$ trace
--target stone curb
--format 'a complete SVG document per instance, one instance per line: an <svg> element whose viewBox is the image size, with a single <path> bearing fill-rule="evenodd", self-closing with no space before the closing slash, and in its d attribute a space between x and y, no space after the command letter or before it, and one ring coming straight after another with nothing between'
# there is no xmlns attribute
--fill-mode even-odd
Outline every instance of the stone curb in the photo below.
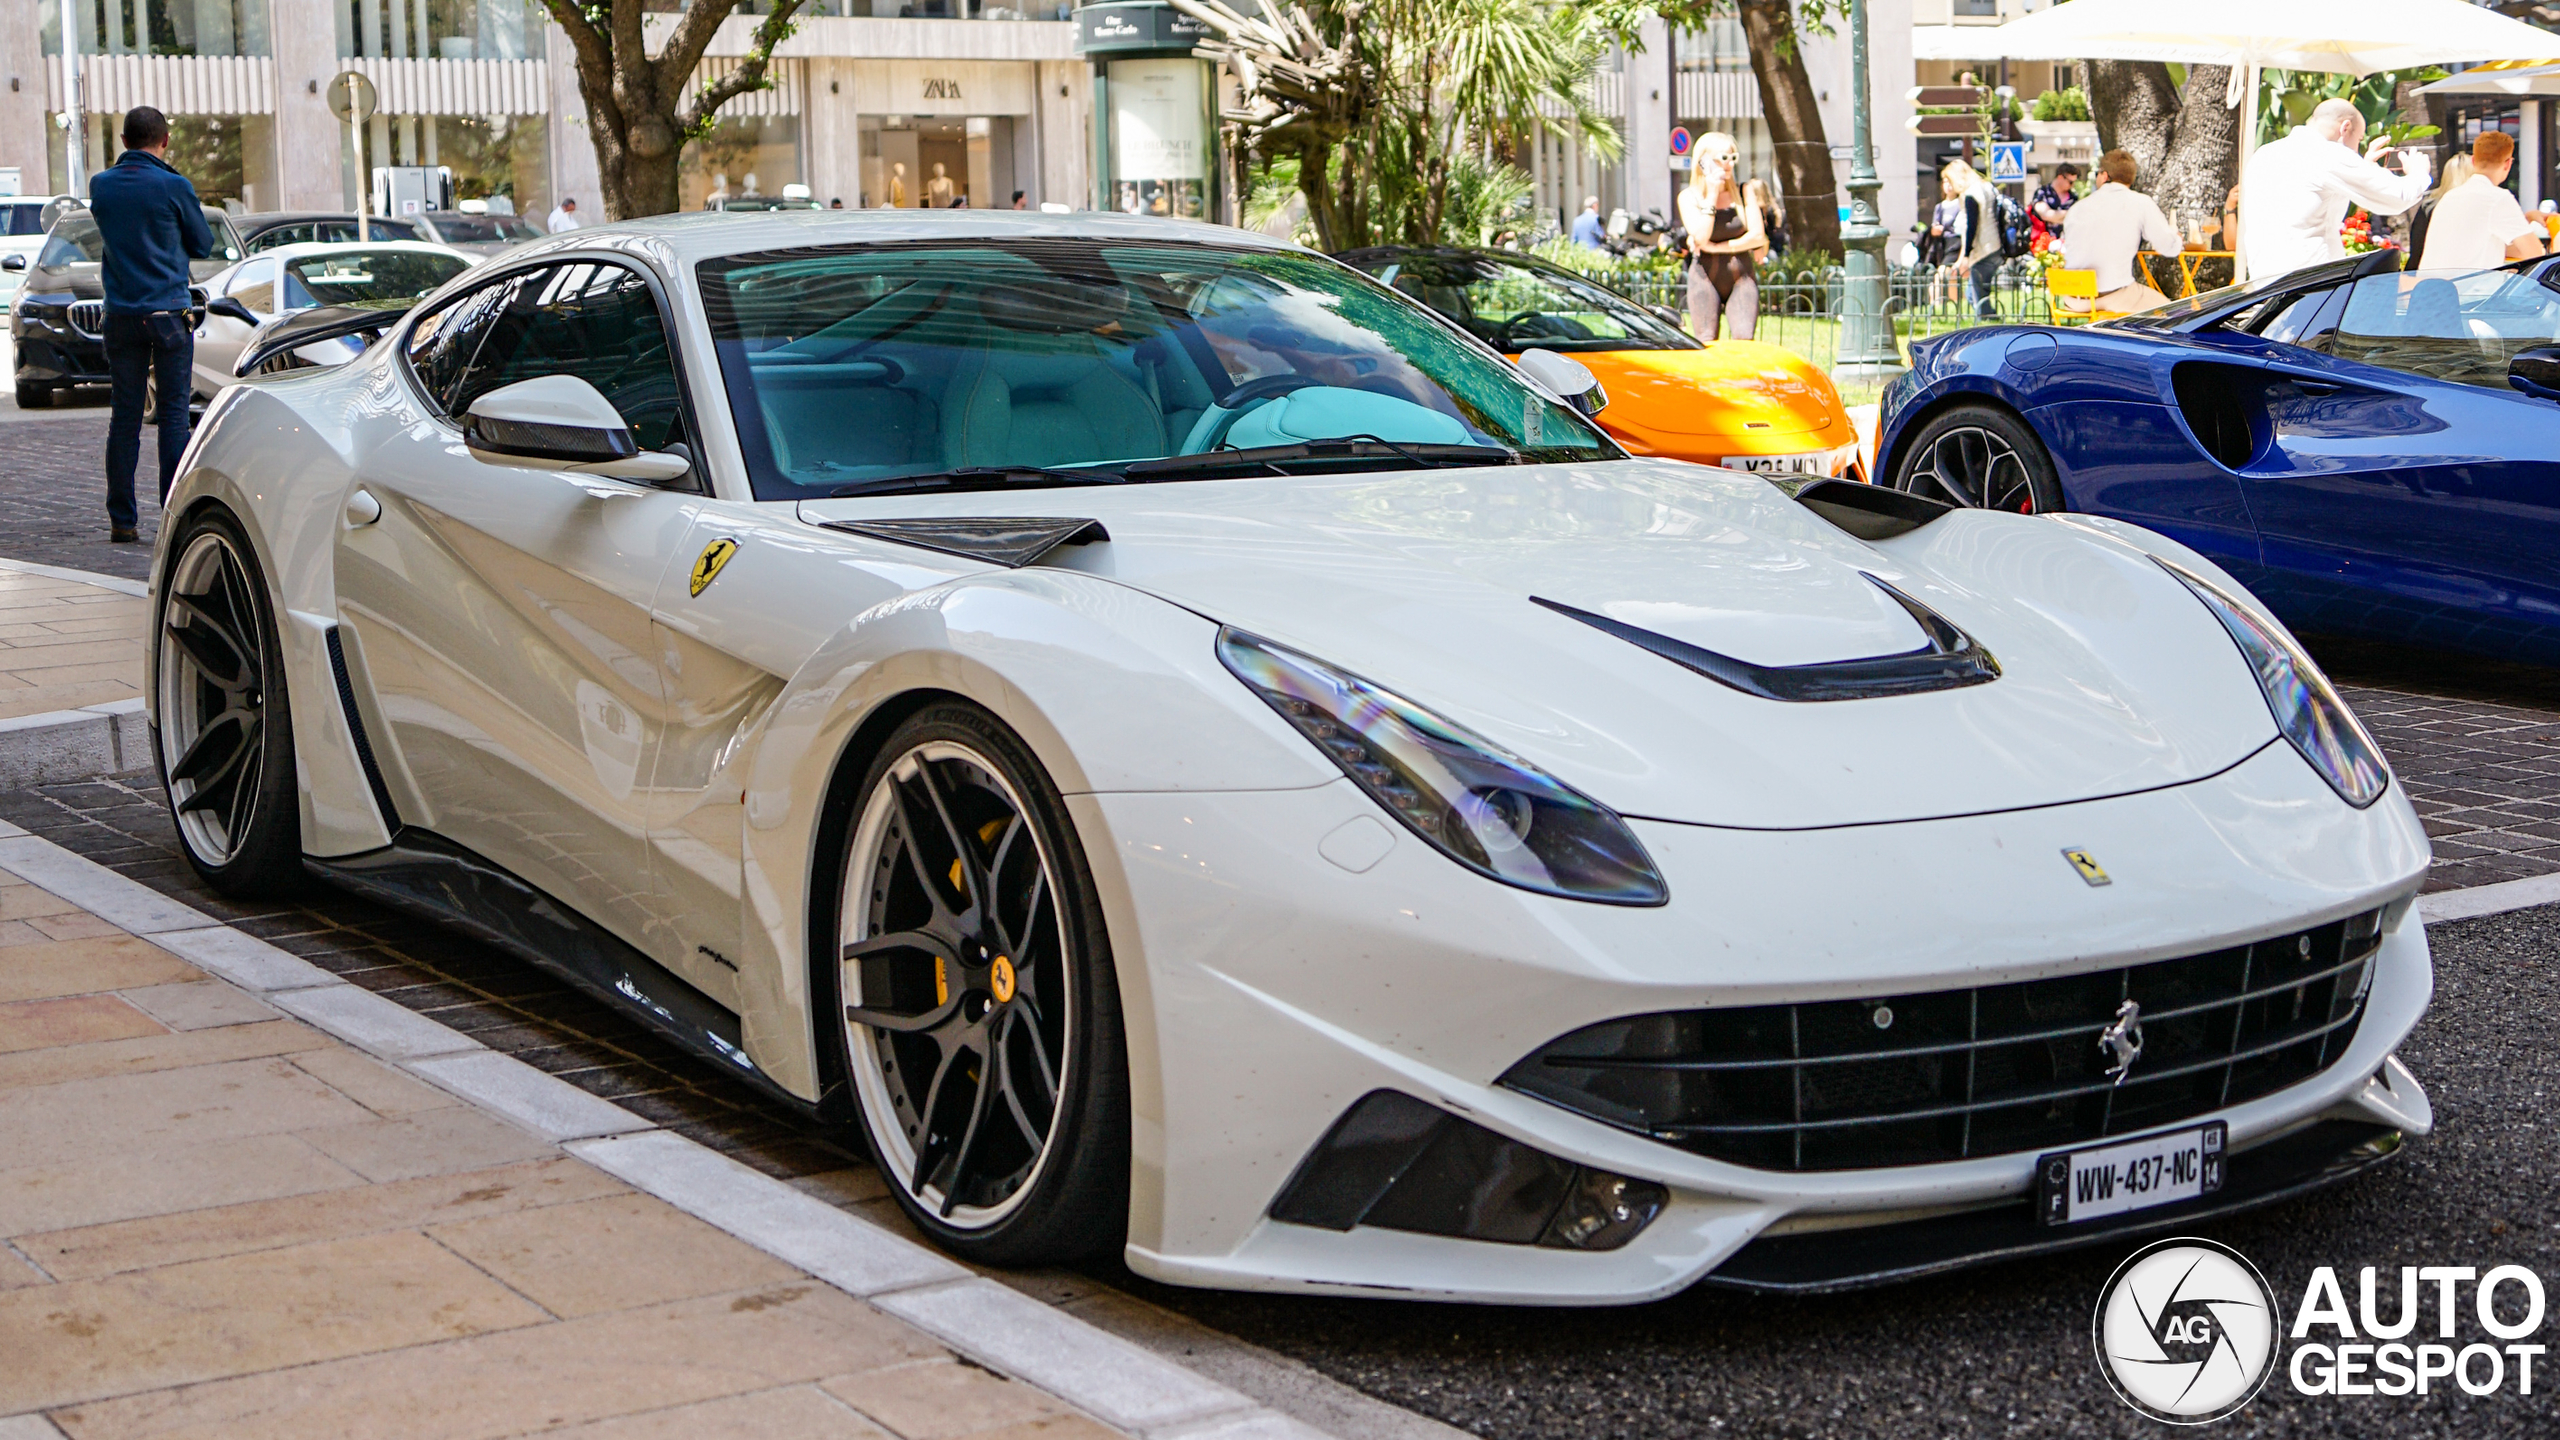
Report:
<svg viewBox="0 0 2560 1440"><path fill-rule="evenodd" d="M0 720L0 788L14 788L81 779L143 767L153 762L145 703L138 697L94 706L48 712ZM0 559L0 570L78 583L138 598L147 597L148 586L142 581L32 562Z"/></svg>
<svg viewBox="0 0 2560 1440"><path fill-rule="evenodd" d="M1040 1389L1144 1440L1330 1440L1319 1430L1065 1312L974 1274L937 1252L796 1189L348 982L20 827L0 821L0 868L147 939L346 1043L554 1143L598 1168L934 1336L974 1361ZM0 1440L20 1440L6 1420L0 1420Z"/></svg>

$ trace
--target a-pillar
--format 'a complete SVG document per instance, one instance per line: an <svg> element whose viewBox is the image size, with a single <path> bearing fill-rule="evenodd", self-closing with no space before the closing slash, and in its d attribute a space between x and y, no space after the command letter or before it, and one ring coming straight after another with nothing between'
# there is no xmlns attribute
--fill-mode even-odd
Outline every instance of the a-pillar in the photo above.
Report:
<svg viewBox="0 0 2560 1440"><path fill-rule="evenodd" d="M326 86L345 64L338 56L334 29L324 25L277 25L273 31L276 109L272 128L279 196L268 202L283 210L343 211L352 203L341 170L346 126L332 115L326 102Z"/></svg>
<svg viewBox="0 0 2560 1440"><path fill-rule="evenodd" d="M1623 57L1628 129L1625 147L1625 207L1638 217L1657 209L1669 224L1677 222L1669 147L1676 97L1671 90L1671 37L1667 24L1657 15L1642 22L1637 48Z"/></svg>

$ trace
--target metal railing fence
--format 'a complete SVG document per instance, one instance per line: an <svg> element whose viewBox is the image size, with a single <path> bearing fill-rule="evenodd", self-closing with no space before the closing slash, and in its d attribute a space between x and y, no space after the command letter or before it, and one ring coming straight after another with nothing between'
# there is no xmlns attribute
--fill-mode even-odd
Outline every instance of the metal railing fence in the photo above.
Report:
<svg viewBox="0 0 2560 1440"><path fill-rule="evenodd" d="M1760 276L1756 338L1788 348L1827 370L1838 361L1839 313L1846 279L1843 268L1834 264L1816 271L1772 272ZM1887 308L1893 319L1898 343L1987 323L1966 300L1964 271L1959 267L1895 265L1889 268ZM2053 315L2039 262L2023 258L2005 263L1996 276L1992 300L1997 321L2049 324ZM1636 302L1686 315L1687 277L1677 269L1631 269L1593 274L1594 279Z"/></svg>

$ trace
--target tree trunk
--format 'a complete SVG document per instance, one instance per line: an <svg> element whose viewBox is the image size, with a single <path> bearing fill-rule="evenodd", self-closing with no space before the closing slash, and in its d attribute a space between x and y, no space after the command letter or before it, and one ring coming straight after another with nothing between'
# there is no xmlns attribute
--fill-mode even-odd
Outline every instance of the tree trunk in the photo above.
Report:
<svg viewBox="0 0 2560 1440"><path fill-rule="evenodd" d="M2138 188L2148 191L2183 233L2190 220L2219 224L2224 204L2237 178L2239 134L2248 108L2226 106L2229 67L2192 65L2177 111L2166 157L2155 179L2146 174Z"/></svg>
<svg viewBox="0 0 2560 1440"><path fill-rule="evenodd" d="M2089 60L2088 96L2101 152L2121 148L2131 153L2138 167L2137 187L2146 190L2159 174L2168 155L2179 111L2179 98L2164 64L2156 62Z"/></svg>
<svg viewBox="0 0 2560 1440"><path fill-rule="evenodd" d="M1787 214L1790 249L1837 256L1841 253L1837 191L1829 146L1800 49L1789 0L1736 0L1772 141L1779 187Z"/></svg>
<svg viewBox="0 0 2560 1440"><path fill-rule="evenodd" d="M609 221L670 212L680 207L681 152L688 141L706 133L719 107L734 96L764 87L772 49L792 32L794 15L804 0L776 0L758 25L745 59L688 101L685 92L713 34L740 0L696 0L676 23L659 56L645 51L644 0L543 0L546 11L568 36L587 124L597 157L605 220Z"/></svg>

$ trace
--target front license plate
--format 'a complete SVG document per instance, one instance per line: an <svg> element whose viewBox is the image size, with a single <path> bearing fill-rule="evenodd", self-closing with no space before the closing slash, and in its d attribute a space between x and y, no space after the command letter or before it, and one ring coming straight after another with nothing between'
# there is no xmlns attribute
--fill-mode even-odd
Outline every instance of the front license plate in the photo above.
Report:
<svg viewBox="0 0 2560 1440"><path fill-rule="evenodd" d="M2041 1222L2049 1226L2068 1225L2196 1198L2219 1191L2224 1179L2227 1126L2219 1120L2199 1127L2086 1150L2043 1155L2037 1163Z"/></svg>
<svg viewBox="0 0 2560 1440"><path fill-rule="evenodd" d="M1818 452L1807 454L1743 456L1727 456L1722 462L1724 467L1755 473L1774 474L1821 474L1825 472L1828 458L1827 454Z"/></svg>

